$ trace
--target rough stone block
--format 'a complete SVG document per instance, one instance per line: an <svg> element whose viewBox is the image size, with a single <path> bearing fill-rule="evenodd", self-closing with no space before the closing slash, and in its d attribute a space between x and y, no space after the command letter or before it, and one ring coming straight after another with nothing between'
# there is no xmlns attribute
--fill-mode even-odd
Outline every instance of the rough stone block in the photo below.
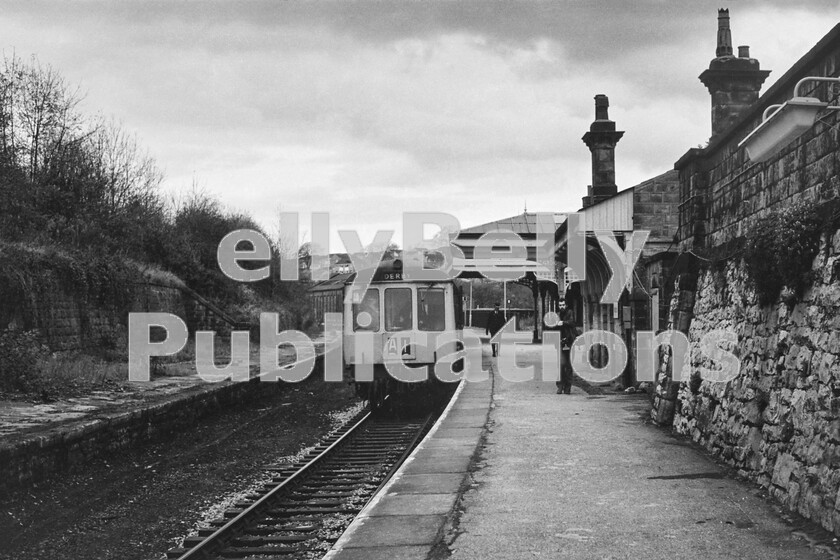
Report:
<svg viewBox="0 0 840 560"><path fill-rule="evenodd" d="M779 455L773 470L772 483L777 486L786 489L788 488L790 478L791 474L796 467L796 460L791 454L785 453Z"/></svg>
<svg viewBox="0 0 840 560"><path fill-rule="evenodd" d="M796 482L790 482L788 486L788 493L785 501L790 509L796 510L799 499L801 488L800 484Z"/></svg>

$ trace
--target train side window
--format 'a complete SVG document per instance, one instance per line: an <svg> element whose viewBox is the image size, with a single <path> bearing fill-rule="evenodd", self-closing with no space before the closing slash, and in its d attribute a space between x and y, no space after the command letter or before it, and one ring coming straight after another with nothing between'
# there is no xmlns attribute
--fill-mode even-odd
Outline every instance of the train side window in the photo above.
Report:
<svg viewBox="0 0 840 560"><path fill-rule="evenodd" d="M418 328L422 331L443 331L445 328L445 293L443 289L418 289Z"/></svg>
<svg viewBox="0 0 840 560"><path fill-rule="evenodd" d="M379 290L375 288L371 288L366 291L361 303L353 304L353 327L354 331L379 331L380 315Z"/></svg>
<svg viewBox="0 0 840 560"><path fill-rule="evenodd" d="M384 301L385 309L385 330L392 331L410 330L412 327L412 300L410 288L387 288L385 291L385 297Z"/></svg>

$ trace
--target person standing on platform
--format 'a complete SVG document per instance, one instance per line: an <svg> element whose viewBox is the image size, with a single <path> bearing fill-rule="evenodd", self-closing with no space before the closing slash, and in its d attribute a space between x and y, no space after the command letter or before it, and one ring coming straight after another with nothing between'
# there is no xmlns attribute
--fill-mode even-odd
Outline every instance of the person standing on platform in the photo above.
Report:
<svg viewBox="0 0 840 560"><path fill-rule="evenodd" d="M561 307L559 315L561 321L558 326L561 334L561 350L560 373L560 380L556 382L557 390L557 394L570 394L572 385L573 373L570 356L571 345L579 334L579 330L574 320L574 316L571 309Z"/></svg>
<svg viewBox="0 0 840 560"><path fill-rule="evenodd" d="M505 325L506 321L505 315L500 310L500 303L494 303L494 310L488 317L486 325L485 334L489 334L491 338ZM491 344L493 358L497 356L498 344Z"/></svg>

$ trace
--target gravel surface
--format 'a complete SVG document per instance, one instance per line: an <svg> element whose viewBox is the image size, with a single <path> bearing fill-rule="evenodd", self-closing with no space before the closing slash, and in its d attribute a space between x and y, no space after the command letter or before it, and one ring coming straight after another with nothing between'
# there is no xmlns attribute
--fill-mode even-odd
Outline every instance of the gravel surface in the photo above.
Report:
<svg viewBox="0 0 840 560"><path fill-rule="evenodd" d="M44 482L35 487L19 490L0 498L0 559L28 560L33 559L136 559L163 558L166 550L177 545L203 521L217 517L224 509L267 477L262 468L272 463L290 461L360 409L361 405L352 395L352 389L345 384L325 383L314 379L301 384L278 386L277 393L229 412L205 419L194 428L172 435L169 440L93 461L82 472Z"/></svg>

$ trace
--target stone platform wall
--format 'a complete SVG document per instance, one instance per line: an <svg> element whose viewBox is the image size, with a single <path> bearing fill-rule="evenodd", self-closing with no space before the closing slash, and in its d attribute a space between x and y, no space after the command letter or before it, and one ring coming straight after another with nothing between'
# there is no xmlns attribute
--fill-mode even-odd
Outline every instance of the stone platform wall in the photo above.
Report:
<svg viewBox="0 0 840 560"><path fill-rule="evenodd" d="M21 436L12 441L0 441L0 490L30 484L57 473L72 472L94 458L103 457L150 442L166 439L174 432L192 427L206 416L234 408L241 403L269 397L278 391L278 383L261 382L257 376L246 382L207 383L194 388L184 390L156 403L139 404L128 410L104 410L87 419L68 424L62 424L50 430L41 430L37 436ZM323 356L319 351L312 375L303 383L312 382L322 376Z"/></svg>

